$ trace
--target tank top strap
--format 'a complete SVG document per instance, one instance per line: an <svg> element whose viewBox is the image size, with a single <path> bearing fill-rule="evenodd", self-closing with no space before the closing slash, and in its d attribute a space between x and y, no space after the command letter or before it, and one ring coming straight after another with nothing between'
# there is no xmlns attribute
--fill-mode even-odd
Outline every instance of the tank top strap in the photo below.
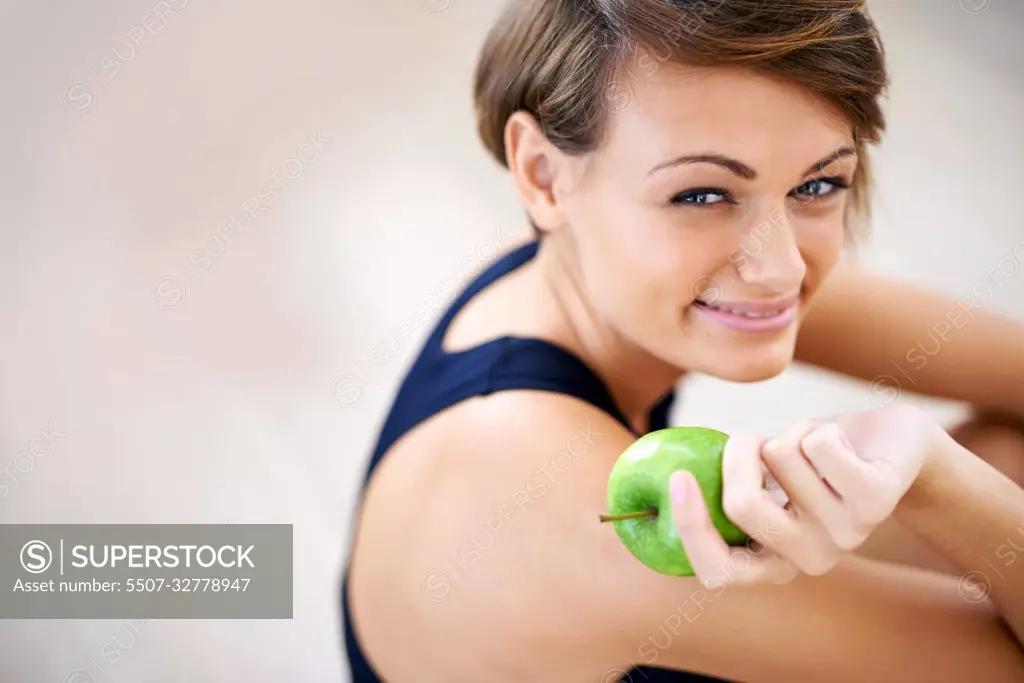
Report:
<svg viewBox="0 0 1024 683"><path fill-rule="evenodd" d="M451 323L461 310L477 295L488 286L520 267L535 257L539 248L539 240L534 240L511 250L481 272L452 302L436 324L425 345L425 351L429 351L435 355L440 353L444 337Z"/></svg>
<svg viewBox="0 0 1024 683"><path fill-rule="evenodd" d="M456 351L444 351L442 344L451 322L467 303L489 285L529 261L538 251L538 242L534 241L512 250L484 271L454 300L433 329L417 359L406 375L383 426L366 475L367 479L388 449L403 435L432 416L469 398L510 390L537 390L568 395L591 404L611 416L628 430L633 431L605 384L585 362L563 347L545 340L507 335L490 340L473 347ZM650 430L665 428L674 393L670 392L650 413Z"/></svg>

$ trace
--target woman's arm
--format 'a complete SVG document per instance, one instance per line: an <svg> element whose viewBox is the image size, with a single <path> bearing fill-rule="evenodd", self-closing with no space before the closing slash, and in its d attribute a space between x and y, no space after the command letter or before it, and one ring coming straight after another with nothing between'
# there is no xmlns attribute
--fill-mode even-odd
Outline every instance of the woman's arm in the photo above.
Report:
<svg viewBox="0 0 1024 683"><path fill-rule="evenodd" d="M641 598L651 601L630 610L637 622L618 650L629 644L636 663L693 671L750 683L791 683L796 680L859 683L866 681L928 681L958 683L972 680L1003 683L1024 681L1024 656L989 606L963 601L954 578L848 555L829 573L819 577L803 576L786 585L737 586L705 590L693 579L675 579L675 585L652 586L665 581L651 579Z"/></svg>
<svg viewBox="0 0 1024 683"><path fill-rule="evenodd" d="M841 267L831 276L818 295L801 328L795 353L798 360L872 382L895 384L904 391L968 402L995 411L1024 415L1024 325L984 309L994 296L995 286L977 286L957 300L900 282L865 273L851 267Z"/></svg>
<svg viewBox="0 0 1024 683"><path fill-rule="evenodd" d="M957 586L963 600L979 602L991 598L1020 643L1024 644L1024 557L1018 562L1018 548L1024 548L1024 491L1004 475L965 449L941 429L936 428L935 447L918 480L897 507L895 517L905 526L927 541L964 572Z"/></svg>
<svg viewBox="0 0 1024 683"><path fill-rule="evenodd" d="M794 680L862 681L867 680L1024 681L1024 653L988 600L964 599L958 579L847 555L836 568L823 576L801 576L787 585L727 586L704 587L697 578L669 578L644 567L625 549L612 529L583 514L564 551L576 571L564 573L548 590L559 599L544 605L546 626L559 633L558 621L589 624L588 656L605 665L607 673L641 664L694 671L754 683L790 683ZM632 440L629 434L596 412L589 417L605 436L568 482L587 510L602 511L608 473L619 454ZM926 495L914 493L920 511L962 495L950 482L948 465L936 465ZM966 535L956 541L964 554L987 546L969 540L977 529L962 526L948 532ZM1002 514L1012 509L1024 515L1024 492L1018 491L1007 499ZM724 575L742 568L729 566L730 558L721 568ZM979 514L975 522L989 523L989 515Z"/></svg>

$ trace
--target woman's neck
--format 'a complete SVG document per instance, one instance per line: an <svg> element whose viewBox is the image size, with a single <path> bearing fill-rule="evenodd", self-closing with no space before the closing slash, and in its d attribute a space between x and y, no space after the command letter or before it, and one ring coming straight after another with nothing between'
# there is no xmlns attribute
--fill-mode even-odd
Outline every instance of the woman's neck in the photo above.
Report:
<svg viewBox="0 0 1024 683"><path fill-rule="evenodd" d="M565 322L567 334L566 345L592 368L605 383L620 409L636 431L642 432L648 430L647 415L652 406L670 390L685 372L668 364L625 338L595 310L589 300L580 276L574 265L555 244L548 244L549 236L542 241L531 267L536 278L536 285L553 300L558 314Z"/></svg>

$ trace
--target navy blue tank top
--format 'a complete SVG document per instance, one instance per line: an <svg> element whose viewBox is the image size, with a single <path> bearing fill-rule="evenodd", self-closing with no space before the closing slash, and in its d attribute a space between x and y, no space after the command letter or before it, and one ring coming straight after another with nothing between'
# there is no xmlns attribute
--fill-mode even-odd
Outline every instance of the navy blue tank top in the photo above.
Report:
<svg viewBox="0 0 1024 683"><path fill-rule="evenodd" d="M464 400L504 390L531 389L566 394L585 401L606 412L632 432L631 426L614 401L607 387L585 363L562 347L539 339L503 336L469 349L452 352L442 350L442 344L450 323L461 309L480 291L533 258L540 244L534 241L513 250L486 269L455 299L435 326L416 360L405 376L385 421L365 475L363 486L392 445L407 432L434 415ZM366 659L352 625L347 593L347 568L341 580L341 609L346 650L353 683L382 683ZM721 680L700 675L653 667L637 666L620 680L627 683L706 683ZM654 431L668 426L668 416L675 394L671 391L650 411L649 430Z"/></svg>

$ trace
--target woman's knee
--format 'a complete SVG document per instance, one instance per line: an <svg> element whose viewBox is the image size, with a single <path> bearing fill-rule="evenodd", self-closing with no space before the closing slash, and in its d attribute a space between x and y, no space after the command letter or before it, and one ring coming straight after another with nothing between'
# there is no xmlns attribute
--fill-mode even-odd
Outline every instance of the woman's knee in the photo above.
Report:
<svg viewBox="0 0 1024 683"><path fill-rule="evenodd" d="M948 431L956 441L1013 480L1024 488L1024 418L1020 418L985 412L978 412L966 421Z"/></svg>

